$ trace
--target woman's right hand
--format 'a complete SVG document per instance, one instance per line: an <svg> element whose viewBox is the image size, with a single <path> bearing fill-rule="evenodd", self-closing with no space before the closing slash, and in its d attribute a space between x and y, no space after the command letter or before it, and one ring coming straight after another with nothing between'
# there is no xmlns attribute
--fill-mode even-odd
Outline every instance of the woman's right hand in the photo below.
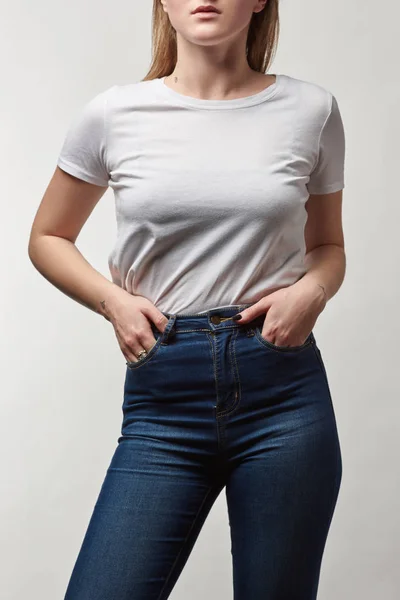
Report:
<svg viewBox="0 0 400 600"><path fill-rule="evenodd" d="M168 322L168 318L150 301L145 297L137 295L133 295L125 291L123 291L101 303L103 310L102 314L106 319L112 323L121 350L126 360L130 362L138 362L137 355L143 350L149 351L156 342L149 321L152 321L160 332L163 332Z"/></svg>

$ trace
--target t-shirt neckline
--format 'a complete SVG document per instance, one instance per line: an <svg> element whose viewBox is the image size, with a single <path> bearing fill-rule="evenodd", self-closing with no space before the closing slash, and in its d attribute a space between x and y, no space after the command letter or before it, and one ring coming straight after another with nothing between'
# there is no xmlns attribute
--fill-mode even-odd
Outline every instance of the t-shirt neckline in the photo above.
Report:
<svg viewBox="0 0 400 600"><path fill-rule="evenodd" d="M166 85L165 80L166 76L160 77L153 80L164 95L182 105L194 108L211 109L231 109L252 106L263 102L268 99L271 99L278 91L283 83L284 75L277 73L275 75L275 82L271 84L259 92L253 95L230 99L221 100L215 99L205 99L189 96L176 91Z"/></svg>

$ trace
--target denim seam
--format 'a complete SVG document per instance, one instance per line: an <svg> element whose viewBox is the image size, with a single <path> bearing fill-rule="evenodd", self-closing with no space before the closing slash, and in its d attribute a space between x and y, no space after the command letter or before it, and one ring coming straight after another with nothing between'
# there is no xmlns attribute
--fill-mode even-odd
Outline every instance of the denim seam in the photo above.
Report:
<svg viewBox="0 0 400 600"><path fill-rule="evenodd" d="M179 329L175 329L175 333L189 332L193 332L202 331L209 332L213 330L204 328L198 328L196 329L185 329L187 330Z"/></svg>
<svg viewBox="0 0 400 600"><path fill-rule="evenodd" d="M218 331L224 331L230 329L235 329L239 330L240 326L236 326L230 325L231 326L226 326L222 328L217 329L205 328L185 329L175 329L175 333L191 332L195 332L202 331L210 333L215 333Z"/></svg>
<svg viewBox="0 0 400 600"><path fill-rule="evenodd" d="M174 317L170 316L166 327L170 327L168 331L164 330L163 332L159 332L159 336L153 346L149 349L147 354L141 359L135 362L130 361L126 361L126 366L132 371L143 366L152 360L157 353L161 346L168 346L168 337L171 331L172 327L170 324Z"/></svg>
<svg viewBox="0 0 400 600"><path fill-rule="evenodd" d="M319 351L315 346L315 344L313 344L313 348L315 356L316 356L319 367L322 373L327 386L330 402L332 410L334 411L333 401L332 397L329 383L325 367L323 363L323 361L319 353Z"/></svg>
<svg viewBox="0 0 400 600"><path fill-rule="evenodd" d="M162 341L161 335L157 340L155 344L150 348L147 355L144 356L143 359L140 359L136 362L127 361L126 364L129 369L133 370L142 366L143 366L152 360L157 353L160 348L162 344L161 339Z"/></svg>
<svg viewBox="0 0 400 600"><path fill-rule="evenodd" d="M330 402L331 409L335 423L336 430L337 444L337 451L338 455L337 457L338 463L336 475L335 480L335 489L337 489L336 498L333 499L331 510L331 521L337 500L340 489L340 484L339 477L341 481L343 467L342 466L342 455L339 435L336 422L336 418L334 406L331 392L328 378L322 357L318 348L313 343L313 349L316 356L319 367L321 371L327 387L328 395Z"/></svg>
<svg viewBox="0 0 400 600"><path fill-rule="evenodd" d="M200 515L203 508L213 489L212 487L209 487L204 497L196 514L195 515L191 525L187 534L176 557L164 582L164 584L157 599L157 600L161 600L162 596L178 562L179 559L184 549L192 531Z"/></svg>
<svg viewBox="0 0 400 600"><path fill-rule="evenodd" d="M215 351L212 340L211 335L211 331L208 331L206 335L209 342L210 343L211 351L213 365L214 377L214 382L216 385L217 378L215 366ZM215 385L216 399L217 397L216 402L215 408L217 408L218 404L218 389Z"/></svg>
<svg viewBox="0 0 400 600"><path fill-rule="evenodd" d="M235 366L234 373L235 379L235 383L239 386L235 390L235 398L233 404L225 411L218 414L218 417L226 416L232 413L239 405L241 396L240 391L240 382L238 368L237 369L236 351L235 344L239 329L237 329L235 334L232 337L230 343L230 351L231 357L233 354L233 359Z"/></svg>
<svg viewBox="0 0 400 600"><path fill-rule="evenodd" d="M296 352L294 353L300 352L306 349L311 345L313 345L313 337L312 333L311 333L307 342L299 346L285 347L280 347L276 346L270 342L269 342L262 337L257 326L255 326L253 330L255 334L255 338L259 343L260 345L272 350L278 353L283 354L287 352Z"/></svg>
<svg viewBox="0 0 400 600"><path fill-rule="evenodd" d="M340 484L342 469L342 456L340 444L340 440L338 436L336 421L336 417L334 411L334 407L328 379L325 367L322 358L319 353L319 349L313 343L313 349L317 359L319 367L322 373L327 386L328 394L330 401L331 409L334 414L335 425L336 429L337 449L337 459L338 463L334 482L334 489L336 493L332 499L331 508L330 514L331 514L329 526L332 520L334 511L338 497L340 489Z"/></svg>
<svg viewBox="0 0 400 600"><path fill-rule="evenodd" d="M212 335L213 331L209 330L206 335L208 340L210 344L213 365L214 375L215 390L216 396L216 404L214 405L215 411L215 414L217 418L218 402L218 387L216 384L217 379L215 367L215 351L214 346L212 340ZM216 431L217 429L217 448L222 447L223 441L220 434L220 430L217 424Z"/></svg>
<svg viewBox="0 0 400 600"><path fill-rule="evenodd" d="M217 417L218 407L219 396L218 393L218 376L217 372L218 364L218 354L216 346L217 342L215 338L211 338L211 342L214 339L213 346L214 369L214 373L215 385L217 399L216 404L216 415ZM212 335L213 331L211 329L209 335Z"/></svg>

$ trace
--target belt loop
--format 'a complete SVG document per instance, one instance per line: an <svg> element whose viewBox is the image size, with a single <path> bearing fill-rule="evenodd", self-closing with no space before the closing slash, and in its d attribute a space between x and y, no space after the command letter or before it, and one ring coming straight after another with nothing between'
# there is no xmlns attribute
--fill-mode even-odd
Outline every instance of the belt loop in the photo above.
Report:
<svg viewBox="0 0 400 600"><path fill-rule="evenodd" d="M161 335L162 335L162 338L161 345L167 345L168 343L169 337L172 332L173 336L175 334L175 330L173 330L173 328L175 324L176 318L176 314L168 314L168 322L164 330Z"/></svg>

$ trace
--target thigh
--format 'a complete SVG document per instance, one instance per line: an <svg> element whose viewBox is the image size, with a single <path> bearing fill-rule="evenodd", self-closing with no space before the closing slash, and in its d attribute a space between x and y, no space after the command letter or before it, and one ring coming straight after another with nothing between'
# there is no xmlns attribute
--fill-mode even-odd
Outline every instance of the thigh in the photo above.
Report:
<svg viewBox="0 0 400 600"><path fill-rule="evenodd" d="M235 460L226 485L226 492L231 536L235 600L315 600L323 552L339 490L342 468L340 447L334 412L325 371L316 347L312 345L298 353L282 353L266 348L265 353L251 355L250 342L245 355L255 361L241 374L242 400L233 425L235 429Z"/></svg>
<svg viewBox="0 0 400 600"><path fill-rule="evenodd" d="M174 460L170 447L138 432L137 437L121 437L108 469L95 506L66 591L65 600L163 600L168 597L179 575L185 564L206 517L221 489L212 485L192 459Z"/></svg>

